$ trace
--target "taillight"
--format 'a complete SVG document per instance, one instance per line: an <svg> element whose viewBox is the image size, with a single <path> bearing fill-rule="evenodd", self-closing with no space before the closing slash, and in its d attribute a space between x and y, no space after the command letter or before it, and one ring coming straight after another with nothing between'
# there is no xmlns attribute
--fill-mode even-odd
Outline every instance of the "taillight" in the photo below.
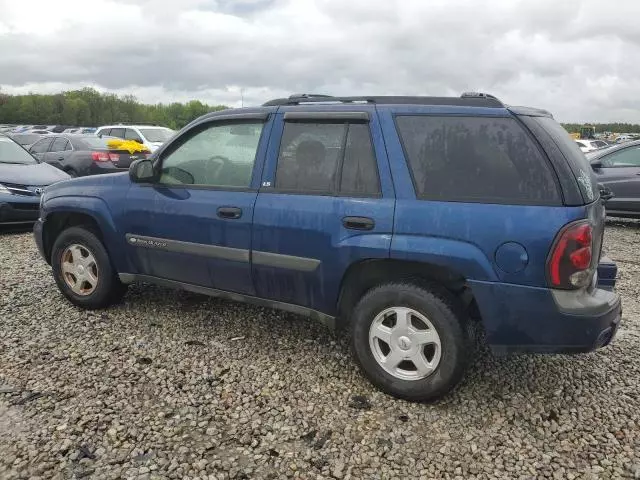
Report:
<svg viewBox="0 0 640 480"><path fill-rule="evenodd" d="M574 289L586 286L590 283L593 271L590 267L592 260L592 238L593 228L591 224L584 221L570 224L561 230L553 246L547 262L548 277L552 288Z"/></svg>
<svg viewBox="0 0 640 480"><path fill-rule="evenodd" d="M108 162L106 161L117 162L119 159L120 155L116 153L97 151L91 153L92 160L96 162Z"/></svg>
<svg viewBox="0 0 640 480"><path fill-rule="evenodd" d="M109 154L106 152L92 152L91 155L93 161L96 162L103 162L110 161Z"/></svg>

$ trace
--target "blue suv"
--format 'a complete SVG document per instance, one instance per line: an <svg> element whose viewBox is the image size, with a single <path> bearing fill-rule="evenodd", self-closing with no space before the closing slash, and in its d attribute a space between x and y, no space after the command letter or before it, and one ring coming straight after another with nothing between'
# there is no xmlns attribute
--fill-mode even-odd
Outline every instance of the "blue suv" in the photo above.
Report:
<svg viewBox="0 0 640 480"><path fill-rule="evenodd" d="M485 340L494 352L586 352L609 344L621 319L621 299L613 291L616 265L600 260L606 214L591 168L575 143L546 110L507 106L487 94L466 94L460 97L335 97L304 95L270 101L261 107L214 112L192 122L148 159L135 161L128 172L77 179L48 187L43 195L40 218L33 233L43 258L51 265L59 289L72 303L87 309L103 308L120 299L131 282L145 282L292 311L350 329L354 354L366 376L383 391L408 400L428 400L442 396L459 382L472 356L476 325L482 325Z"/></svg>

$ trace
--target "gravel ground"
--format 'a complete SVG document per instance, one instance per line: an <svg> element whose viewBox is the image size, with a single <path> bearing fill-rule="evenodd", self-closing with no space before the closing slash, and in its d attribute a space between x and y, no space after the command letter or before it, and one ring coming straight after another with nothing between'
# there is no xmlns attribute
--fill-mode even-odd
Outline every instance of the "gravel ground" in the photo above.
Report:
<svg viewBox="0 0 640 480"><path fill-rule="evenodd" d="M0 476L4 478L333 478L640 478L640 358L637 347L640 336L640 222L610 222L606 236L605 251L619 262L618 290L624 298L624 323L612 346L580 357L524 355L498 359L482 351L460 388L436 404L413 404L389 398L369 385L351 359L347 342L309 320L264 309L147 286L132 287L123 304L99 313L81 311L63 300L28 233L0 233Z"/></svg>

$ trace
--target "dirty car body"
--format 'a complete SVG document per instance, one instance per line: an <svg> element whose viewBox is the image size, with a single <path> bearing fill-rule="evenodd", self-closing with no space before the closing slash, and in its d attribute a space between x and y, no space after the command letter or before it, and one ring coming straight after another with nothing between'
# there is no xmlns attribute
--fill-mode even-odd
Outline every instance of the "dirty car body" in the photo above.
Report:
<svg viewBox="0 0 640 480"><path fill-rule="evenodd" d="M430 399L445 392L432 371L445 373L441 363L458 344L447 346L446 323L436 322L439 313L428 305L432 296L449 308L462 323L478 321L486 332L486 341L495 352L576 353L600 348L611 341L621 318L621 302L614 290L616 265L600 256L606 215L591 169L576 144L546 111L506 106L491 96L474 95L457 98L417 97L300 98L275 100L262 107L211 113L191 123L157 151L152 160L134 162L129 173L81 178L47 189L35 235L42 256L55 267L55 241L68 228L81 226L95 233L110 258L118 283L142 281L284 309L341 325L365 321L364 331L373 332L368 345L354 345L367 376L383 390L407 399ZM413 352L419 324L428 324L423 333L443 329L432 349L430 374L414 374L402 352ZM394 335L404 300L413 312L406 336ZM369 303L397 310L367 319ZM220 146L201 166L203 144ZM386 315L396 315L395 327L380 325ZM384 365L399 347L398 366ZM379 360L369 367L370 356Z"/></svg>

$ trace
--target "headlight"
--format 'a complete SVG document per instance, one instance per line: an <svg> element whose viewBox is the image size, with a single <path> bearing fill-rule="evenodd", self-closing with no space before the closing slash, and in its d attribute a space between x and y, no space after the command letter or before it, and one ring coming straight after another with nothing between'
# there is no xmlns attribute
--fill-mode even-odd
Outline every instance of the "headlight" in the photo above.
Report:
<svg viewBox="0 0 640 480"><path fill-rule="evenodd" d="M2 193L11 194L11 193L4 185L0 184L0 193Z"/></svg>

